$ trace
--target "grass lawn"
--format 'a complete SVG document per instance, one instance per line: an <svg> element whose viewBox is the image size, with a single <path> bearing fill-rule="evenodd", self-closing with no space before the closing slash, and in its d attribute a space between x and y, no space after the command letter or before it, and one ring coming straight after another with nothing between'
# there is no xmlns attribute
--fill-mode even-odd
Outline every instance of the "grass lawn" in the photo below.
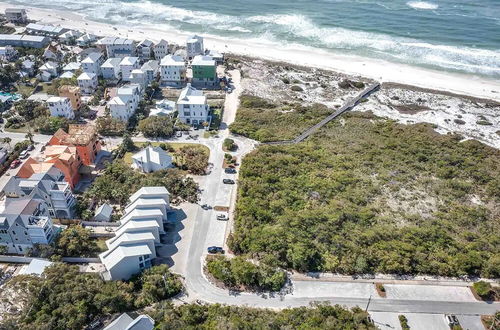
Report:
<svg viewBox="0 0 500 330"><path fill-rule="evenodd" d="M16 85L17 91L17 93L21 94L21 95L29 97L33 92L35 88L33 87L28 86L20 84L18 85Z"/></svg>
<svg viewBox="0 0 500 330"><path fill-rule="evenodd" d="M26 124L25 126L18 128L4 128L5 133L6 132L19 133L27 133L28 131L28 127Z"/></svg>
<svg viewBox="0 0 500 330"><path fill-rule="evenodd" d="M110 238L108 237L99 237L97 238L96 239L96 243L98 247L100 252L104 252L104 251L108 250L108 248L105 243L106 240Z"/></svg>
<svg viewBox="0 0 500 330"><path fill-rule="evenodd" d="M199 148L203 150L209 155L210 155L210 151L208 147L205 146L200 144L190 143L178 143L175 142L171 143L164 143L171 146L174 150L174 161L175 159L175 153L183 147L186 146L194 146ZM127 152L124 156L123 160L127 164L132 164L132 155L136 152ZM138 151L148 143L141 143L139 142L134 144L137 148L137 149L136 153ZM161 144L165 142L151 142L151 145L155 147L159 146Z"/></svg>

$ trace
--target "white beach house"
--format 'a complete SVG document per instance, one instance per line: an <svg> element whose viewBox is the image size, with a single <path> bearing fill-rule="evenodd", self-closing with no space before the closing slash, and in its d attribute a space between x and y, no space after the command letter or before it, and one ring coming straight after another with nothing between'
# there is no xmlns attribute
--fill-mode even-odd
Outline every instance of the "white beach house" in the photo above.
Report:
<svg viewBox="0 0 500 330"><path fill-rule="evenodd" d="M186 51L188 59L192 59L194 56L199 55L203 55L204 53L204 45L203 38L197 35L192 35L194 36L189 37L186 42Z"/></svg>
<svg viewBox="0 0 500 330"><path fill-rule="evenodd" d="M119 80L121 77L120 64L122 59L120 58L108 58L101 66L101 72L102 76L104 79L113 80Z"/></svg>
<svg viewBox="0 0 500 330"><path fill-rule="evenodd" d="M64 117L68 119L74 119L74 112L69 98L65 97L51 96L47 101L47 103L51 116L56 117Z"/></svg>
<svg viewBox="0 0 500 330"><path fill-rule="evenodd" d="M159 70L160 68L159 61L153 60L149 60L142 65L141 70L145 73L146 77L146 85L148 85L153 81L157 80L157 79L159 75Z"/></svg>
<svg viewBox="0 0 500 330"><path fill-rule="evenodd" d="M140 67L139 57L124 57L120 63L120 69L123 81L129 81L131 80L131 76L132 70L141 68Z"/></svg>
<svg viewBox="0 0 500 330"><path fill-rule="evenodd" d="M110 114L112 118L118 119L125 122L133 115L139 103L141 95L140 88L138 85L130 84L117 89L117 95L109 101L108 105L110 110Z"/></svg>
<svg viewBox="0 0 500 330"><path fill-rule="evenodd" d="M186 68L184 60L182 57L173 55L166 55L161 61L160 65L161 85L163 86L182 87L186 79Z"/></svg>
<svg viewBox="0 0 500 330"><path fill-rule="evenodd" d="M132 167L141 171L145 173L153 172L172 167L172 157L165 151L162 148L149 146L134 154L132 157L133 162Z"/></svg>
<svg viewBox="0 0 500 330"><path fill-rule="evenodd" d="M92 53L90 54L85 58L81 61L82 69L83 71L88 73L92 73L98 76L101 74L101 65L103 64L104 60L102 53L98 52L100 53Z"/></svg>
<svg viewBox="0 0 500 330"><path fill-rule="evenodd" d="M178 116L179 120L186 124L193 125L199 125L205 122L210 122L210 109L207 103L206 95L205 97L202 91L196 89L189 84L182 91L178 99L177 104Z"/></svg>
<svg viewBox="0 0 500 330"><path fill-rule="evenodd" d="M153 49L155 59L160 61L162 59L167 55L168 55L168 43L166 40L162 39L161 39L159 43L154 46Z"/></svg>
<svg viewBox="0 0 500 330"><path fill-rule="evenodd" d="M98 86L98 82L97 75L93 73L84 72L79 76L77 78L78 86L79 86L82 93L85 94L90 94L94 93Z"/></svg>
<svg viewBox="0 0 500 330"><path fill-rule="evenodd" d="M142 60L149 60L153 51L154 47L154 43L151 40L147 39L143 39L137 46L137 56Z"/></svg>
<svg viewBox="0 0 500 330"><path fill-rule="evenodd" d="M136 44L133 40L115 37L106 37L97 41L97 45L101 47L105 47L108 58L117 57L121 58L135 56L136 52Z"/></svg>

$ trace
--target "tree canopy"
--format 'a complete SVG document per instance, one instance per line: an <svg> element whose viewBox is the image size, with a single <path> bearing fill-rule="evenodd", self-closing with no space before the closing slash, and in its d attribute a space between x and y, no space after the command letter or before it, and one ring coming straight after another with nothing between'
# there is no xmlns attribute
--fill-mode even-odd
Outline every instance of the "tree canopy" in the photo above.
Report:
<svg viewBox="0 0 500 330"><path fill-rule="evenodd" d="M282 267L305 271L326 271L352 274L378 272L404 274L420 273L453 276L465 275L499 277L500 249L498 218L499 187L500 151L475 141L460 142L462 137L451 135L439 135L428 125L402 125L367 114L351 113L343 116L344 122L332 122L303 143L285 146L263 146L247 156L241 164L235 223L235 230L229 241L232 251L275 262Z"/></svg>
<svg viewBox="0 0 500 330"><path fill-rule="evenodd" d="M144 119L140 120L138 127L139 131L143 133L145 137L154 138L168 138L174 134L174 123L170 117L166 116L151 116Z"/></svg>

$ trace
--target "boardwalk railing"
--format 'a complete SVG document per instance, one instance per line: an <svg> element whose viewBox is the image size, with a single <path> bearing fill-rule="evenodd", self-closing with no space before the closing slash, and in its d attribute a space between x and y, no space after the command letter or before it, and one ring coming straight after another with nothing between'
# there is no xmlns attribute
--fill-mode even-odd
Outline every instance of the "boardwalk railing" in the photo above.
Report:
<svg viewBox="0 0 500 330"><path fill-rule="evenodd" d="M368 96L380 88L380 83L374 83L367 87L355 97L350 99L340 108L333 113L328 116L318 123L312 126L306 130L301 134L292 140L275 141L269 142L264 142L260 144L264 145L280 145L295 144L303 141L317 130L339 116L345 112L350 110L360 103L362 99Z"/></svg>

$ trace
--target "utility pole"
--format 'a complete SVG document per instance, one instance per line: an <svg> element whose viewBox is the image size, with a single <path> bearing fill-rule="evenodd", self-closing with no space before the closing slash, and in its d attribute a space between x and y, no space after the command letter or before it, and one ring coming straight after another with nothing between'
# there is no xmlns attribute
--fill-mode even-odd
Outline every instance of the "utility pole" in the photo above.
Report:
<svg viewBox="0 0 500 330"><path fill-rule="evenodd" d="M365 309L365 312L367 312L371 301L372 296L370 293L369 299L367 305Z"/></svg>

